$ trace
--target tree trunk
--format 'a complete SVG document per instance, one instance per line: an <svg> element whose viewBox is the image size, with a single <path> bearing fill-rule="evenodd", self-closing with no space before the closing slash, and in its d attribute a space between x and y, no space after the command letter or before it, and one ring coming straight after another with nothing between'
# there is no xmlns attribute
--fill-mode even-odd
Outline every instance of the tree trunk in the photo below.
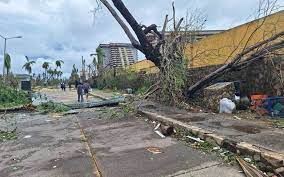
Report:
<svg viewBox="0 0 284 177"><path fill-rule="evenodd" d="M202 78L202 79L190 87L187 92L188 97L192 97L195 92L199 90L208 85L217 78L223 75L228 72L239 70L241 70L247 67L252 64L256 61L263 59L272 52L281 49L283 49L284 45L284 43L283 39L281 39L284 35L284 31L275 35L268 39L254 45L247 48L241 53L236 56L230 63L224 65L215 71ZM278 40L280 37L280 42L273 42ZM241 59L245 58L245 60Z"/></svg>
<svg viewBox="0 0 284 177"><path fill-rule="evenodd" d="M134 47L143 53L147 59L151 61L159 68L161 67L161 61L160 63L161 55L159 51L159 48L154 48L151 44L147 37L145 32L142 28L142 26L138 23L121 0L112 0L113 3L116 8L127 22L135 33L139 41L140 42L137 41L130 31L127 26L108 2L107 0L100 0L107 8L123 29L126 34L130 40L133 46ZM151 27L153 27L157 25L155 25L151 25ZM150 31L154 29L152 28L151 29Z"/></svg>

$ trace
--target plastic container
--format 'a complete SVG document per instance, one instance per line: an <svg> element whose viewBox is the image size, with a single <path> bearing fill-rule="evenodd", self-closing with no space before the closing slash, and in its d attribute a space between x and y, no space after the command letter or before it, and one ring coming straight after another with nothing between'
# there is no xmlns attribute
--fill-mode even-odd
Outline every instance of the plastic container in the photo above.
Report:
<svg viewBox="0 0 284 177"><path fill-rule="evenodd" d="M284 106L284 97L270 97L265 100L264 106L267 110L270 116L275 117L283 117L284 119L284 110L282 106Z"/></svg>

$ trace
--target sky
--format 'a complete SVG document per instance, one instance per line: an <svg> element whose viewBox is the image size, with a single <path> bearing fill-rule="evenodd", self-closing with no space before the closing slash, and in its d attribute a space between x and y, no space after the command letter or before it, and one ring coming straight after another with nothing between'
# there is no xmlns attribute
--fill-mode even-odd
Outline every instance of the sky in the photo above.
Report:
<svg viewBox="0 0 284 177"><path fill-rule="evenodd" d="M56 60L61 59L65 62L62 68L65 76L69 75L72 69L72 65L81 66L81 55L86 59L87 63L91 62L90 54L95 52L95 50L100 43L121 42L129 42L128 38L115 20L104 7L97 13L95 19L90 11L97 6L96 0L0 0L0 34L6 37L23 36L23 39L12 39L7 41L7 51L10 55L12 60L12 73L25 73L22 67L25 62L25 55L37 62L33 69L33 73L43 73L41 66L44 61L52 63ZM257 8L259 0L175 0L177 16L184 17L187 11L193 11L197 8L202 14L208 16L204 29L228 29L252 20L254 12ZM171 2L174 0L123 0L138 22L146 25L155 24L162 26L165 15L171 13ZM0 37L0 50L2 55L4 41ZM4 56L0 55L0 70L2 70ZM284 0L278 0L278 2L283 8ZM139 54L140 59L144 58L143 54Z"/></svg>

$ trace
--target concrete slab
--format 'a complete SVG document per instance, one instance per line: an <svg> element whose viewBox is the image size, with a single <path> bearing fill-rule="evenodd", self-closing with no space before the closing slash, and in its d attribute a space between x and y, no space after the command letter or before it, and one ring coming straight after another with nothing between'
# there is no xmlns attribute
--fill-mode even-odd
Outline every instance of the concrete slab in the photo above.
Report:
<svg viewBox="0 0 284 177"><path fill-rule="evenodd" d="M48 98L48 100L51 100L55 102L62 102L67 104L76 103L77 103L77 91L74 89L70 89L72 90L66 89L66 91L65 92L60 89L42 89L40 93ZM90 95L88 100L87 101L84 95L84 100L88 102L96 101L100 101L101 99L94 97Z"/></svg>
<svg viewBox="0 0 284 177"><path fill-rule="evenodd" d="M189 171L195 169L202 168L209 163L212 165L223 167L224 174L229 173L242 177L236 168L228 168L216 157L212 154L205 154L199 151L186 146L172 138L161 139L160 137L153 132L153 127L141 120L131 117L120 120L115 120L97 119L101 116L100 109L93 109L89 110L85 110L77 115L81 126L83 128L94 153L98 161L98 165L102 172L102 176L113 177L148 177L167 176L183 170ZM155 147L160 149L164 153L158 154L153 154L146 149L150 147Z"/></svg>
<svg viewBox="0 0 284 177"><path fill-rule="evenodd" d="M26 119L21 118L21 120L18 124L18 138L17 140L0 143L0 177L14 177L18 176L27 177L77 177L81 176L88 177L95 176L92 159L84 143L81 138L80 130L75 122L76 120L74 116L61 117L60 119L45 115L26 114Z"/></svg>
<svg viewBox="0 0 284 177"><path fill-rule="evenodd" d="M209 164L205 164L197 168L193 169L189 171L181 171L175 174L167 176L170 177L219 177L223 176L228 177L242 177L245 175L241 172L243 171L237 171L239 170L226 166L222 165L218 165L207 163Z"/></svg>
<svg viewBox="0 0 284 177"><path fill-rule="evenodd" d="M253 134L246 135L238 137L241 141L249 142L252 144L254 144L261 149L265 148L267 150L273 150L280 153L284 154L284 142L283 138L284 134L283 131L275 130L270 130L268 131L262 131L261 133Z"/></svg>
<svg viewBox="0 0 284 177"><path fill-rule="evenodd" d="M139 106L138 110L144 110L176 120L186 123L186 124L194 126L213 133L222 136L233 138L236 142L240 142L244 141L258 145L264 148L272 150L280 153L284 153L284 139L280 137L284 137L284 130L275 128L266 122L255 120L256 121L242 120L237 120L233 119L233 115L224 114L202 113L197 113L189 112L175 108L168 107L166 106L162 106L152 102L140 102L135 104Z"/></svg>

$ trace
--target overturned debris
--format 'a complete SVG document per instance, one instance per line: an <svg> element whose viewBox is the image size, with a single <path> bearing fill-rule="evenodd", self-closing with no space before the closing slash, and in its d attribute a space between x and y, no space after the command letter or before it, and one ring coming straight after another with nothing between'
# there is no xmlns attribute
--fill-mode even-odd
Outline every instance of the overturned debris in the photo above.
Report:
<svg viewBox="0 0 284 177"><path fill-rule="evenodd" d="M108 106L115 106L122 102L124 102L125 98L126 97L121 96L120 97L116 97L112 99L100 101L92 102L79 103L71 104L69 104L65 105L72 109L76 109L89 108L99 107Z"/></svg>
<svg viewBox="0 0 284 177"><path fill-rule="evenodd" d="M268 177L268 175L264 174L264 173L253 166L249 164L242 159L238 157L237 156L237 160L244 172L247 177Z"/></svg>

